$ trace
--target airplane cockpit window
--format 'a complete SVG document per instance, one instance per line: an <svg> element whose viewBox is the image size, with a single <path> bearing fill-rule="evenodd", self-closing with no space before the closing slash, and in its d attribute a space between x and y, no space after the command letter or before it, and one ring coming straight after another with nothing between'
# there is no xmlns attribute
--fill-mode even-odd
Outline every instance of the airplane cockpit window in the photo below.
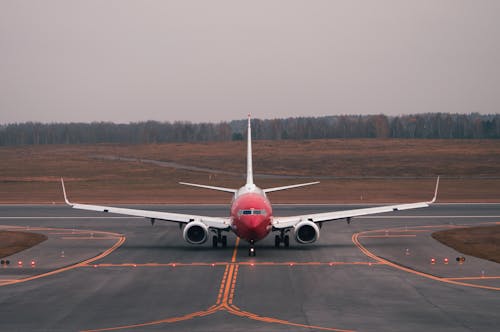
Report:
<svg viewBox="0 0 500 332"><path fill-rule="evenodd" d="M267 214L266 210L265 210L248 209L244 210L239 210L239 213L237 213L241 216L242 215L267 215Z"/></svg>

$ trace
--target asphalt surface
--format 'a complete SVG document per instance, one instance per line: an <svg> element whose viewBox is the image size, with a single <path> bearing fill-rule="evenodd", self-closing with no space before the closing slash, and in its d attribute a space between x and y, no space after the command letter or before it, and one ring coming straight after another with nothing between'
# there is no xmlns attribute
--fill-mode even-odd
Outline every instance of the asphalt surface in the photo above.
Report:
<svg viewBox="0 0 500 332"><path fill-rule="evenodd" d="M273 235L256 244L257 257L248 257L248 245L229 234L228 248L212 249L210 243L195 247L184 242L177 224L158 222L153 226L145 219L106 215L59 206L0 206L0 229L27 230L47 234L49 239L38 246L9 257L10 265L0 268L0 331L72 331L95 330L144 331L335 331L344 330L369 331L497 331L500 323L500 264L462 255L432 239L430 235L433 231L465 225L494 224L500 222L500 205L490 204L437 205L424 209L357 218L349 225L342 221L324 223L318 243L302 246L291 240L291 248L274 248ZM187 206L136 206L136 208L221 216L227 215L228 206ZM355 208L359 206L290 206L276 205L274 215L289 215ZM466 256L462 265L455 260L460 256Z"/></svg>

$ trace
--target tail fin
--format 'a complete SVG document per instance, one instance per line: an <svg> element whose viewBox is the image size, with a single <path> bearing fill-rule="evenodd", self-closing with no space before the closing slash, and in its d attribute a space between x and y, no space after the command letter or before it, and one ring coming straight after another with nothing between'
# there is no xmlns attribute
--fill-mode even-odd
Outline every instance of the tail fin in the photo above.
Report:
<svg viewBox="0 0 500 332"><path fill-rule="evenodd" d="M252 146L251 125L251 117L249 113L248 116L248 120L247 141L247 175L246 184L248 185L252 185L254 184L253 179L253 172L252 151Z"/></svg>

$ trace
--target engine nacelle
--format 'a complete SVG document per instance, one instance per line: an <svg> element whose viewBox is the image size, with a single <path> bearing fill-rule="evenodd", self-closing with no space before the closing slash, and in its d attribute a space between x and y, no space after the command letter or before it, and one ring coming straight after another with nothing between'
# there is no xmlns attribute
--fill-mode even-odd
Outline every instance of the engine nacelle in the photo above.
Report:
<svg viewBox="0 0 500 332"><path fill-rule="evenodd" d="M191 244L202 244L206 242L208 238L209 231L207 226L203 223L199 221L193 221L188 223L185 227L183 231L183 236L184 240Z"/></svg>
<svg viewBox="0 0 500 332"><path fill-rule="evenodd" d="M306 220L307 221L302 221L298 223L298 224L294 226L294 232L296 241L300 243L305 244L312 243L319 239L320 233L319 227L313 222Z"/></svg>

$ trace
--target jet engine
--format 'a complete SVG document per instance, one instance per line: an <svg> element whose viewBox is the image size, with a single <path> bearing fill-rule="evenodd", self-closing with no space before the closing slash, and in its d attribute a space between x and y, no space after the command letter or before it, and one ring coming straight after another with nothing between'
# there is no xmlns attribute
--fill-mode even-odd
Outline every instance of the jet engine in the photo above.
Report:
<svg viewBox="0 0 500 332"><path fill-rule="evenodd" d="M296 241L303 244L307 244L315 242L320 237L320 231L317 225L313 222L306 220L300 222L294 226L294 232Z"/></svg>
<svg viewBox="0 0 500 332"><path fill-rule="evenodd" d="M191 244L203 244L208 238L208 227L203 223L199 221L193 221L188 223L185 227L183 231L183 236L184 240Z"/></svg>

